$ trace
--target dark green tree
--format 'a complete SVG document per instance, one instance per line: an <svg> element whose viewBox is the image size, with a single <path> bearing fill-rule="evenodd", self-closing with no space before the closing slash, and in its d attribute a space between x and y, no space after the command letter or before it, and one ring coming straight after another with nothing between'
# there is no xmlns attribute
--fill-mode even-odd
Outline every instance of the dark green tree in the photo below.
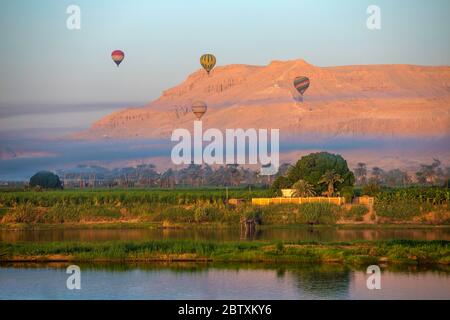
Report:
<svg viewBox="0 0 450 320"><path fill-rule="evenodd" d="M337 192L346 186L353 186L355 181L354 174L349 169L346 160L341 155L333 154L326 152L321 152L319 153L313 153L303 157L292 167L290 168L285 176L281 176L277 178L272 186L272 190L278 194L280 188L292 187L294 183L300 180L303 180L314 186L316 194L321 194L326 191L329 187L325 184L320 184L319 182L324 174L329 171L332 171L337 174L342 178L342 182L336 183L335 187Z"/></svg>
<svg viewBox="0 0 450 320"><path fill-rule="evenodd" d="M31 177L30 180L29 185L32 187L37 187L37 186L41 187L45 189L62 189L62 184L59 177L55 174L51 172L47 171L40 171Z"/></svg>

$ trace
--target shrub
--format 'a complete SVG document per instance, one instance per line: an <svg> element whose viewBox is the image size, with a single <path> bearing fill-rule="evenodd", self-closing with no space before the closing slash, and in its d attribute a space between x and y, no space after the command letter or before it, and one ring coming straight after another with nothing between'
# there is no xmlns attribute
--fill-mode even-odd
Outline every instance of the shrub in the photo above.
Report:
<svg viewBox="0 0 450 320"><path fill-rule="evenodd" d="M278 253L282 253L284 250L284 245L282 241L278 241L276 244L276 250Z"/></svg>
<svg viewBox="0 0 450 320"><path fill-rule="evenodd" d="M366 215L367 214L369 210L368 209L366 206L362 205L354 205L345 213L345 217L348 218L353 219L356 221L362 221L365 214Z"/></svg>
<svg viewBox="0 0 450 320"><path fill-rule="evenodd" d="M262 224L285 224L298 223L298 205L292 204L278 204L276 205L271 205L253 209L247 213L248 218L252 214L257 217L261 217Z"/></svg>
<svg viewBox="0 0 450 320"><path fill-rule="evenodd" d="M217 221L220 219L221 215L218 209L210 206L205 206L207 207L197 207L195 210L194 217L196 222L210 222Z"/></svg>
<svg viewBox="0 0 450 320"><path fill-rule="evenodd" d="M26 204L24 205L19 205L9 210L3 217L2 221L6 223L33 223L40 222L40 218L38 210L32 206Z"/></svg>
<svg viewBox="0 0 450 320"><path fill-rule="evenodd" d="M244 213L244 217L248 219L252 219L261 220L263 215L262 210L262 209L258 207L254 207L254 208L247 209Z"/></svg>
<svg viewBox="0 0 450 320"><path fill-rule="evenodd" d="M355 194L354 187L352 186L345 186L347 187L343 187L340 193L341 196L345 198L345 200L347 203L351 203L353 199Z"/></svg>
<svg viewBox="0 0 450 320"><path fill-rule="evenodd" d="M318 202L319 203L310 203L300 204L299 207L300 222L304 223L315 224L333 224L335 223L340 212L340 207L334 204Z"/></svg>
<svg viewBox="0 0 450 320"><path fill-rule="evenodd" d="M410 220L414 217L419 215L421 212L420 208L420 204L418 201L408 200L399 200L394 202L376 201L375 204L375 210L378 216L390 218L394 220Z"/></svg>
<svg viewBox="0 0 450 320"><path fill-rule="evenodd" d="M47 171L40 171L31 177L30 180L29 185L32 187L41 187L47 189L60 189L62 188L62 184L58 176L51 172Z"/></svg>

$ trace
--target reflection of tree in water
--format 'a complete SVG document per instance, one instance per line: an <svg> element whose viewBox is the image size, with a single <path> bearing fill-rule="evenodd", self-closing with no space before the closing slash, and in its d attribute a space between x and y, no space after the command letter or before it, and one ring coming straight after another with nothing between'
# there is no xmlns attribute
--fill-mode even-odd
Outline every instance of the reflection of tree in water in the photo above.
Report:
<svg viewBox="0 0 450 320"><path fill-rule="evenodd" d="M350 283L352 276L350 269L339 265L306 265L294 269L290 269L288 273L292 274L296 282L296 285L301 292L301 296L307 298L313 298L340 299L348 297Z"/></svg>

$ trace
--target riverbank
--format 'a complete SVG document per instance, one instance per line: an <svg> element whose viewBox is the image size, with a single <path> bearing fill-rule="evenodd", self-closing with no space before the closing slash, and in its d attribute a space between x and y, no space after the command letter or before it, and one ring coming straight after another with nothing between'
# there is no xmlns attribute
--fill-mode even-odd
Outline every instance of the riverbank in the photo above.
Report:
<svg viewBox="0 0 450 320"><path fill-rule="evenodd" d="M155 262L159 261L188 262L253 262L276 263L333 263L353 265L370 264L399 264L422 265L450 265L450 241L423 241L401 240L378 241L332 242L283 242L279 241L227 242L179 240L166 240L162 241L135 241L91 242L52 242L36 243L32 242L10 243L0 243L1 262L135 262Z"/></svg>
<svg viewBox="0 0 450 320"><path fill-rule="evenodd" d="M413 219L391 219L381 218L374 212L359 211L365 212L365 219L360 219L361 215L349 216L352 212L358 211L362 206L343 207L325 203L310 203L298 205L288 204L267 206L262 208L249 205L232 206L220 205L207 204L181 205L153 204L149 205L88 205L84 204L72 205L59 205L48 207L43 207L26 204L3 209L0 213L0 230L21 230L65 228L71 229L76 228L170 228L215 227L238 227L243 219L253 218L261 226L318 225L367 226L410 226L414 228L421 225L427 227L449 225L450 211L444 210L419 216Z"/></svg>
<svg viewBox="0 0 450 320"><path fill-rule="evenodd" d="M239 228L239 224L235 223L231 224L227 223L214 222L198 223L180 223L158 222L120 221L99 221L95 222L63 223L64 224L54 223L0 223L0 230L7 231L29 231L62 230L131 230L135 229L142 230L154 230L158 229L169 230L176 230L180 229L187 230L216 229L234 229ZM391 229L408 230L425 230L450 229L450 225L435 225L411 223L395 223L377 224L355 223L349 222L347 223L338 223L334 225L316 225L312 226L304 224L285 224L257 225L256 230L277 229L289 229L308 228L312 230L318 230L333 227L343 230L387 230Z"/></svg>

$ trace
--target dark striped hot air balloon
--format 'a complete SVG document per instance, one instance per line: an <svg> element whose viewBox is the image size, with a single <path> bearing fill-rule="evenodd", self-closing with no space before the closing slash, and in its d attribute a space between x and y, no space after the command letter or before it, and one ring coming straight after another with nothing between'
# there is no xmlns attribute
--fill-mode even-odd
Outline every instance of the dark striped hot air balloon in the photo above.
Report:
<svg viewBox="0 0 450 320"><path fill-rule="evenodd" d="M214 67L216 63L216 59L214 55L210 54L205 54L200 57L200 63L202 66L207 72L209 74L210 72Z"/></svg>
<svg viewBox="0 0 450 320"><path fill-rule="evenodd" d="M310 85L310 81L308 77L301 76L296 78L295 77L293 84L297 91L303 96L303 95Z"/></svg>
<svg viewBox="0 0 450 320"><path fill-rule="evenodd" d="M113 61L116 63L117 67L119 67L120 63L123 61L124 57L125 56L123 51L120 50L116 50L112 52L111 56Z"/></svg>
<svg viewBox="0 0 450 320"><path fill-rule="evenodd" d="M194 114L197 118L199 120L200 120L207 110L207 106L205 102L201 101L196 101L194 102L193 103L191 109Z"/></svg>

